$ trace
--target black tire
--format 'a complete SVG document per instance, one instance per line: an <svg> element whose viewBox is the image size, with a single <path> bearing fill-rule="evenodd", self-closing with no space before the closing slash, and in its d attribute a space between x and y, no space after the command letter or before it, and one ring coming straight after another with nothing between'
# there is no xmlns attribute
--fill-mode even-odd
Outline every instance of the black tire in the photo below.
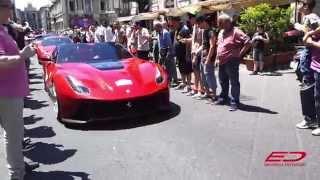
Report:
<svg viewBox="0 0 320 180"><path fill-rule="evenodd" d="M51 93L49 89L49 92L50 96L54 106L54 110L57 114L57 119L59 122L63 122L61 120L60 109L60 105L56 92L54 82L53 84Z"/></svg>

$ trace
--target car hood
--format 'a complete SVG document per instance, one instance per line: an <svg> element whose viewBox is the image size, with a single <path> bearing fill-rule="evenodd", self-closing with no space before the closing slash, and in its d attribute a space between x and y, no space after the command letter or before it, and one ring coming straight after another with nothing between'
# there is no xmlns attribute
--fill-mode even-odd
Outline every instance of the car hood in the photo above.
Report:
<svg viewBox="0 0 320 180"><path fill-rule="evenodd" d="M59 65L59 71L62 72L65 77L71 76L80 81L85 87L89 88L91 98L105 99L116 100L132 98L149 95L159 91L160 90L167 88L167 75L165 71L156 64L141 60L133 58L125 60L119 62L97 63L88 64L80 63L67 63ZM165 80L162 84L157 84L155 80L157 69L160 69L162 75Z"/></svg>

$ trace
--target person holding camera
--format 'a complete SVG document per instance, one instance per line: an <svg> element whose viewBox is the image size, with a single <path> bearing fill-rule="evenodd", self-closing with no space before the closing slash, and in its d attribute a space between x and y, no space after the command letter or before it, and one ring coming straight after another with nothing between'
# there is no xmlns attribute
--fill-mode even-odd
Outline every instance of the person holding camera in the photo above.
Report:
<svg viewBox="0 0 320 180"><path fill-rule="evenodd" d="M7 163L9 171L9 178L12 180L22 180L25 173L25 168L24 159L22 151L22 143L24 135L23 106L24 97L29 94L27 74L24 62L35 54L34 48L30 45L26 46L20 51L14 39L9 35L7 30L2 24L7 24L12 13L13 5L10 0L0 0L0 77L0 125L4 130L4 144Z"/></svg>
<svg viewBox="0 0 320 180"><path fill-rule="evenodd" d="M265 45L270 41L268 33L265 32L264 29L263 25L258 25L257 28L257 32L253 35L252 40L253 51L254 67L254 71L250 74L253 75L257 75L258 73L263 71L264 65L263 58L264 60L264 53Z"/></svg>

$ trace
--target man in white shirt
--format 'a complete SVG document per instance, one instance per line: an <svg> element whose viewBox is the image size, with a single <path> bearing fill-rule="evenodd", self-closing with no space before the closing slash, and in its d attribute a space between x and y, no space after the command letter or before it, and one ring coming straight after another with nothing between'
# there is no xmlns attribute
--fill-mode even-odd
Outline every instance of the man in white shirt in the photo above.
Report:
<svg viewBox="0 0 320 180"><path fill-rule="evenodd" d="M105 42L105 37L106 29L103 25L99 25L101 26L98 26L95 32L95 43L100 43Z"/></svg>
<svg viewBox="0 0 320 180"><path fill-rule="evenodd" d="M106 29L105 34L105 42L115 42L116 40L115 33L114 35L112 27L108 26Z"/></svg>
<svg viewBox="0 0 320 180"><path fill-rule="evenodd" d="M86 33L86 39L87 43L94 43L95 41L95 26L91 25Z"/></svg>
<svg viewBox="0 0 320 180"><path fill-rule="evenodd" d="M137 45L137 41L135 36L135 32L137 28L135 23L133 23L129 29L128 27L127 35L126 35L128 39L128 44L127 46L130 51L132 54L136 54Z"/></svg>
<svg viewBox="0 0 320 180"><path fill-rule="evenodd" d="M146 60L148 60L149 56L150 46L150 36L149 32L147 28L145 28L145 22L141 21L137 23L137 30L135 33L135 35L137 39L138 48L137 49L137 57Z"/></svg>
<svg viewBox="0 0 320 180"><path fill-rule="evenodd" d="M105 42L118 42L119 40L119 36L118 38L119 34L120 26L119 21L118 23L117 21L113 23L112 26L110 26L106 29L105 34Z"/></svg>

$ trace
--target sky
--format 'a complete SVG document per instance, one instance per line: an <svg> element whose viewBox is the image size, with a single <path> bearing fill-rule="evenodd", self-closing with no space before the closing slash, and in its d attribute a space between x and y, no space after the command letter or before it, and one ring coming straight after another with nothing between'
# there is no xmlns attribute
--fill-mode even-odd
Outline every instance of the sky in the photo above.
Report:
<svg viewBox="0 0 320 180"><path fill-rule="evenodd" d="M29 3L31 3L35 8L39 9L39 8L44 6L50 4L50 0L15 0L16 4L16 8L23 10L27 5Z"/></svg>

